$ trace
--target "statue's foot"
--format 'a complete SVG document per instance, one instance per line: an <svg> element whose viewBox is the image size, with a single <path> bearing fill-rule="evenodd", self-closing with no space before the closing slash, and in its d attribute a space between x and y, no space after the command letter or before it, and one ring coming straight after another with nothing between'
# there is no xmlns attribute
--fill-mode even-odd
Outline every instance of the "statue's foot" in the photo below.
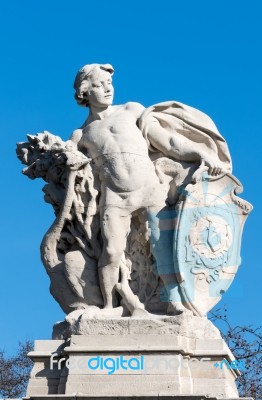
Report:
<svg viewBox="0 0 262 400"><path fill-rule="evenodd" d="M124 309L120 306L115 308L110 307L104 308L100 308L96 306L89 306L84 309L78 310L76 310L67 315L66 320L69 321L75 321L81 317L83 319L89 319L96 318L100 319L104 318L108 319L109 318L113 318L122 317L124 313Z"/></svg>
<svg viewBox="0 0 262 400"><path fill-rule="evenodd" d="M106 310L111 309L113 309L113 305L111 304L105 304L102 309Z"/></svg>
<svg viewBox="0 0 262 400"><path fill-rule="evenodd" d="M189 315L193 315L193 312L185 307L183 305L181 302L171 302L168 304L167 311L167 315L172 316L180 315L184 313L185 314Z"/></svg>
<svg viewBox="0 0 262 400"><path fill-rule="evenodd" d="M98 317L101 318L110 318L119 317L123 316L124 310L122 306L117 306L119 307L105 307L99 310Z"/></svg>
<svg viewBox="0 0 262 400"><path fill-rule="evenodd" d="M72 308L72 312L78 310L83 310L89 307L88 304L80 302L77 302L70 304L70 308Z"/></svg>
<svg viewBox="0 0 262 400"><path fill-rule="evenodd" d="M111 309L119 307L119 300L115 297L112 298L105 302L105 303L103 307L103 309Z"/></svg>
<svg viewBox="0 0 262 400"><path fill-rule="evenodd" d="M103 309L107 309L105 310L112 309L119 307L120 305L118 301L114 301L113 303L111 302L103 304L105 305L101 308Z"/></svg>
<svg viewBox="0 0 262 400"><path fill-rule="evenodd" d="M136 318L148 318L150 316L150 312L149 314L145 309L141 308L135 308L132 313L131 316L131 317Z"/></svg>

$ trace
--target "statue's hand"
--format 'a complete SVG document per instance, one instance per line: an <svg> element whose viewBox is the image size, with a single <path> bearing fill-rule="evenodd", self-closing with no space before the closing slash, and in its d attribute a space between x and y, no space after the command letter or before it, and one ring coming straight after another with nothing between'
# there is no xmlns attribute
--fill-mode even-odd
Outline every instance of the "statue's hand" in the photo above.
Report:
<svg viewBox="0 0 262 400"><path fill-rule="evenodd" d="M90 159L88 158L78 151L73 153L71 152L66 152L64 153L66 157L66 164L69 168L70 170L75 171L79 169L84 166L90 162Z"/></svg>
<svg viewBox="0 0 262 400"><path fill-rule="evenodd" d="M208 167L208 174L212 176L216 176L219 175L223 172L223 168L221 164L216 160L214 160L207 155L205 155L201 157L201 166L205 166Z"/></svg>
<svg viewBox="0 0 262 400"><path fill-rule="evenodd" d="M77 149L77 145L70 140L67 140L69 141L65 142L65 146L59 157L62 159L64 164L72 171L76 171L90 162L90 159Z"/></svg>

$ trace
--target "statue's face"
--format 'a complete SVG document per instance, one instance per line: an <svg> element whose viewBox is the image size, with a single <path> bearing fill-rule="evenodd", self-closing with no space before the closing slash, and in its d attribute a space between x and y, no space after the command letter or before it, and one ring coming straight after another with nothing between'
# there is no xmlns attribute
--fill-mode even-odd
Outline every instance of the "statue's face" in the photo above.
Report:
<svg viewBox="0 0 262 400"><path fill-rule="evenodd" d="M108 106L112 104L113 100L114 89L112 85L112 78L110 73L106 71L99 69L92 74L89 78L89 88L87 92L88 96L88 101L90 106L100 107L104 107Z"/></svg>

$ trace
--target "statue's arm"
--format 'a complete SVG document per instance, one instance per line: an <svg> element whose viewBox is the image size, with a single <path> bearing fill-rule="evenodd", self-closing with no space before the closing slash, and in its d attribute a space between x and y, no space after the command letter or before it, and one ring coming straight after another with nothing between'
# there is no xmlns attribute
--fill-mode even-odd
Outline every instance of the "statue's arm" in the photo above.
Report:
<svg viewBox="0 0 262 400"><path fill-rule="evenodd" d="M181 135L177 135L173 133L169 133L165 128L161 127L157 120L153 120L150 124L148 128L148 138L150 142L156 149L160 151L167 156L176 160L189 162L193 162L204 163L208 167L210 175L216 175L221 173L222 167L214 160L208 155L206 151L202 150L198 147L193 145L191 141L185 137Z"/></svg>
<svg viewBox="0 0 262 400"><path fill-rule="evenodd" d="M83 133L82 129L77 129L75 130L74 130L70 138L68 139L71 140L75 145L79 146L78 145L82 137Z"/></svg>
<svg viewBox="0 0 262 400"><path fill-rule="evenodd" d="M83 145L81 141L83 135L83 131L81 128L74 130L70 138L69 137L69 142L72 144L75 149L75 150L79 151L85 155L86 159L87 159L89 163L91 160L90 156L89 156L87 148L84 146Z"/></svg>

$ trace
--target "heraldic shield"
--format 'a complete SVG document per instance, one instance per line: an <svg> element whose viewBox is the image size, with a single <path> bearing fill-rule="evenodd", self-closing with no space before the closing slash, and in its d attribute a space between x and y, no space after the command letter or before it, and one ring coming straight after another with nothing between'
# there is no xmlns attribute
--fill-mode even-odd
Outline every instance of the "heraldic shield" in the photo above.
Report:
<svg viewBox="0 0 262 400"><path fill-rule="evenodd" d="M242 186L238 180L229 173L216 178L208 176L206 172L202 172L197 178L195 183L187 186L177 205L177 220L174 238L174 265L179 284L179 289L183 304L196 315L203 316L215 306L232 283L241 261L240 254L241 237L245 221L252 207L249 203L237 197L236 193L242 192Z"/></svg>

